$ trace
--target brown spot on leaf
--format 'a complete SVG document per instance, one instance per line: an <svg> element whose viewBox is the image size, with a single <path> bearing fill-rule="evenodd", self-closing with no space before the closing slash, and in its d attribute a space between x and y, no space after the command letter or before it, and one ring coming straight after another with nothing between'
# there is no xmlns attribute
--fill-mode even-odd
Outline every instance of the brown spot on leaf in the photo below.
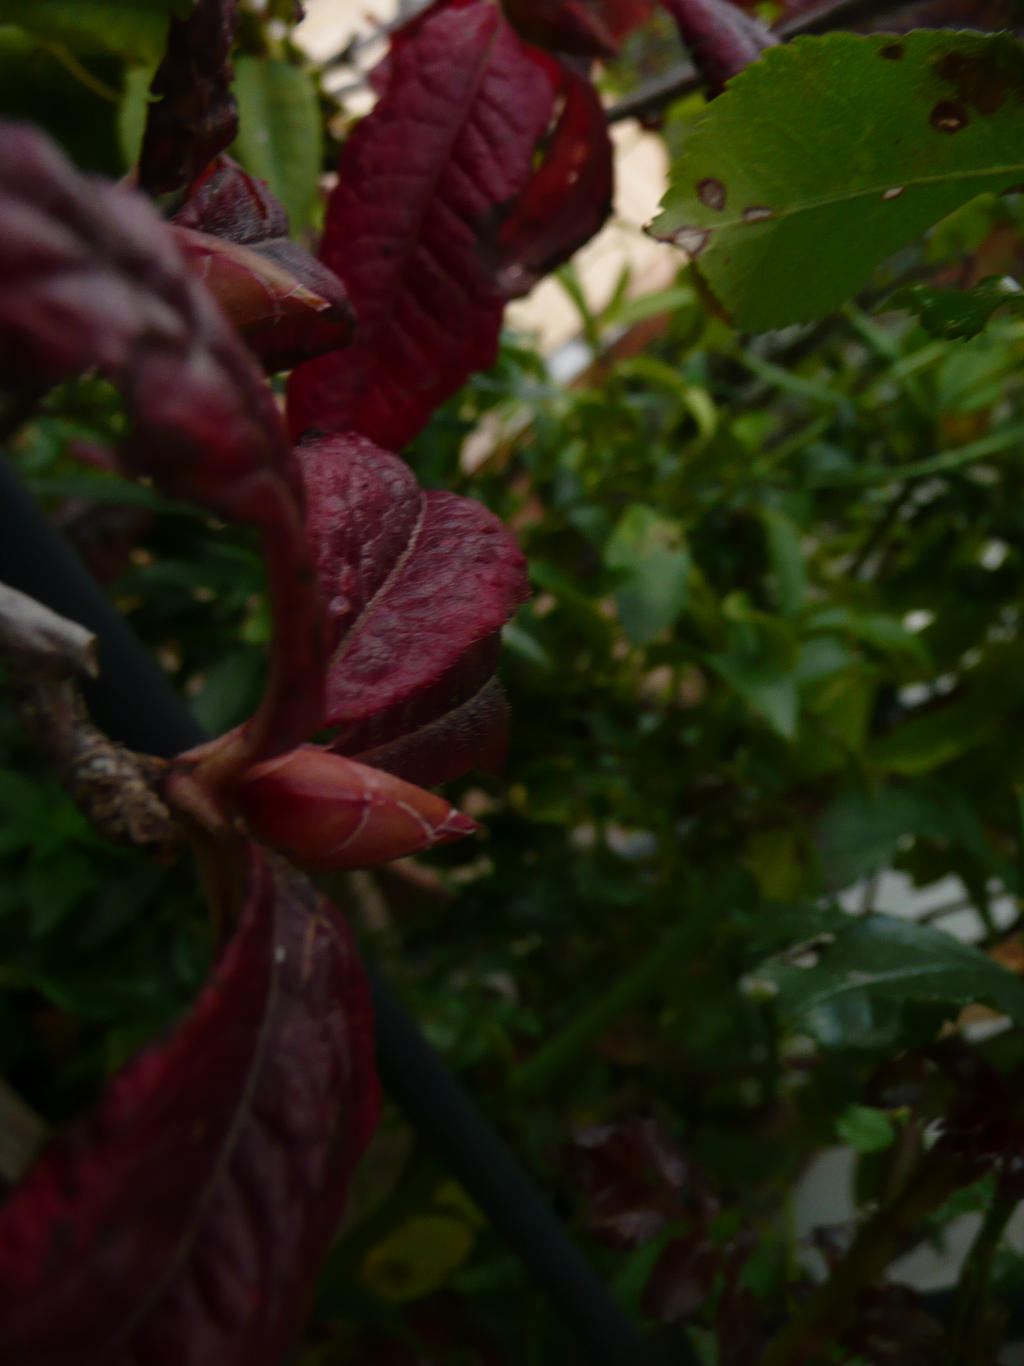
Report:
<svg viewBox="0 0 1024 1366"><path fill-rule="evenodd" d="M698 197L704 205L716 211L723 211L726 205L727 191L723 182L713 177L706 177L696 184L696 190Z"/></svg>
<svg viewBox="0 0 1024 1366"><path fill-rule="evenodd" d="M904 55L904 49L903 45L897 42L887 44L879 50L879 54L883 59L890 60L900 60Z"/></svg>
<svg viewBox="0 0 1024 1366"><path fill-rule="evenodd" d="M682 226L671 233L669 240L686 252L692 258L696 257L707 247L711 234L710 230L689 226Z"/></svg>
<svg viewBox="0 0 1024 1366"><path fill-rule="evenodd" d="M934 62L934 69L939 78L953 86L958 101L983 116L993 115L999 110L1011 90L1016 91L1019 100L1024 94L1024 62L1014 50L1008 47L993 47L969 54L958 51L949 52Z"/></svg>
<svg viewBox="0 0 1024 1366"><path fill-rule="evenodd" d="M743 220L748 223L764 221L773 217L773 210L766 206L755 205L747 207L743 210L742 215Z"/></svg>
<svg viewBox="0 0 1024 1366"><path fill-rule="evenodd" d="M905 191L905 186L897 186L886 189L883 193L882 197L884 201L891 201L897 199L903 195Z"/></svg>
<svg viewBox="0 0 1024 1366"><path fill-rule="evenodd" d="M954 133L963 129L969 122L967 112L963 105L952 101L939 101L932 110L929 116L929 122L935 129L947 133Z"/></svg>

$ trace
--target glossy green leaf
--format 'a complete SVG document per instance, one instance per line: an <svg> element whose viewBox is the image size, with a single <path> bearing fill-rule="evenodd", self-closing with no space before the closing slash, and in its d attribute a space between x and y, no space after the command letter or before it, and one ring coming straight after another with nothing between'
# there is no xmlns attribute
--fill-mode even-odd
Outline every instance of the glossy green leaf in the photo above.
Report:
<svg viewBox="0 0 1024 1366"><path fill-rule="evenodd" d="M891 1146L895 1139L895 1128L889 1116L883 1111L873 1107L853 1104L849 1106L839 1117L836 1124L836 1132L840 1140L862 1154L882 1151Z"/></svg>
<svg viewBox="0 0 1024 1366"><path fill-rule="evenodd" d="M1024 1023L1024 982L976 949L930 926L883 915L860 916L801 951L773 958L759 965L756 976L775 985L777 1009L788 1028L808 1033L826 1048L889 1042L901 1011L908 1005L940 1006L947 1017L966 1005L980 1001L1008 1014L1017 1023Z"/></svg>
<svg viewBox="0 0 1024 1366"><path fill-rule="evenodd" d="M781 619L727 602L723 606L731 621L729 649L710 657L708 662L751 708L762 716L776 732L785 738L792 739L796 732L799 710L799 684L796 672L798 657L796 640L791 627Z"/></svg>
<svg viewBox="0 0 1024 1366"><path fill-rule="evenodd" d="M739 327L762 331L826 314L861 288L872 268L963 203L985 191L1001 192L1024 180L1024 48L1010 36L921 29L899 37L838 32L775 47L737 76L699 119L672 168L671 185L653 229L657 237L675 242L697 261L697 269Z"/></svg>
<svg viewBox="0 0 1024 1366"><path fill-rule="evenodd" d="M626 635L633 644L645 645L674 623L686 606L691 559L680 523L664 517L651 507L637 503L629 507L616 526L605 548L605 561L609 568L623 572L627 577L617 596L619 612Z"/></svg>
<svg viewBox="0 0 1024 1366"><path fill-rule="evenodd" d="M112 52L134 61L156 63L164 52L169 19L174 16L185 17L191 8L191 0L0 0L0 23L14 24L43 41L62 45L78 53Z"/></svg>
<svg viewBox="0 0 1024 1366"><path fill-rule="evenodd" d="M886 865L896 852L903 837L928 829L937 806L929 795L908 787L887 786L873 792L864 792L853 788L842 791L820 819L817 830L823 869L829 885L838 890L874 873Z"/></svg>
<svg viewBox="0 0 1024 1366"><path fill-rule="evenodd" d="M791 517L774 509L766 508L761 512L770 564L775 578L775 590L779 608L785 616L791 617L799 614L807 588L807 575L798 527Z"/></svg>
<svg viewBox="0 0 1024 1366"><path fill-rule="evenodd" d="M239 133L233 150L248 172L264 180L286 209L293 234L308 226L316 204L322 155L321 124L315 87L309 73L282 59L240 56L235 63L235 91L239 108Z"/></svg>
<svg viewBox="0 0 1024 1366"><path fill-rule="evenodd" d="M920 715L915 715L889 733L871 742L866 755L870 763L887 772L909 776L928 772L989 740L1004 722L1004 708L993 707L987 694L968 696Z"/></svg>
<svg viewBox="0 0 1024 1366"><path fill-rule="evenodd" d="M967 340L979 334L998 310L1006 309L1017 315L1024 311L1024 292L1011 281L1001 277L989 277L970 290L936 289L920 284L906 285L899 290L885 303L885 309L904 308L916 314L921 324L931 336L947 340Z"/></svg>
<svg viewBox="0 0 1024 1366"><path fill-rule="evenodd" d="M860 612L842 607L832 607L816 612L807 623L809 629L817 631L837 631L848 635L886 654L910 656L922 664L928 664L930 656L926 646L919 636L908 630L897 618L881 613Z"/></svg>

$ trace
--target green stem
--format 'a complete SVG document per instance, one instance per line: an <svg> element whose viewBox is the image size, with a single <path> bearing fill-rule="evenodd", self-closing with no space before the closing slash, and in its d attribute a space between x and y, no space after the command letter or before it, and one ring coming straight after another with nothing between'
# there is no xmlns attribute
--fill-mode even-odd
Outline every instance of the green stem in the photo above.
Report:
<svg viewBox="0 0 1024 1366"><path fill-rule="evenodd" d="M807 1298L766 1350L758 1366L796 1366L828 1359L828 1347L839 1339L855 1313L858 1294L881 1276L906 1243L907 1235L965 1179L962 1161L940 1149L932 1149L921 1161L899 1194L860 1228L849 1251L830 1276Z"/></svg>
<svg viewBox="0 0 1024 1366"><path fill-rule="evenodd" d="M594 1039L604 1032L630 1007L650 993L683 954L691 951L703 931L699 917L687 919L663 936L662 940L609 990L569 1024L512 1074L509 1084L511 1093L517 1098L541 1091L580 1056Z"/></svg>
<svg viewBox="0 0 1024 1366"><path fill-rule="evenodd" d="M991 1305L989 1292L994 1259L1007 1224L1019 1202L997 1187L982 1224L962 1266L952 1310L952 1348L950 1360L953 1366L982 1366L990 1357L991 1342L987 1331Z"/></svg>
<svg viewBox="0 0 1024 1366"><path fill-rule="evenodd" d="M108 103L119 105L121 101L120 92L92 74L66 47L58 43L46 42L41 45L81 84L92 93Z"/></svg>

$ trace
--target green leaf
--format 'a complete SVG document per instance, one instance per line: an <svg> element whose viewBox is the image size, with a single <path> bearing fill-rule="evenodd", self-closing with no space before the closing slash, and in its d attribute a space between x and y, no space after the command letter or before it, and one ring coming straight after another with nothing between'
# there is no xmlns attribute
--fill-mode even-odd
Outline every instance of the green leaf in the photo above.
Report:
<svg viewBox="0 0 1024 1366"><path fill-rule="evenodd" d="M849 788L841 792L819 821L817 831L825 875L830 886L841 889L877 871L891 860L904 836L928 830L936 810L936 802L929 796L909 787L887 786L871 793Z"/></svg>
<svg viewBox="0 0 1024 1366"><path fill-rule="evenodd" d="M152 65L130 65L125 72L117 119L118 140L126 168L133 166L139 158L150 101L149 88L156 70Z"/></svg>
<svg viewBox="0 0 1024 1366"><path fill-rule="evenodd" d="M881 1151L891 1146L895 1138L895 1129L888 1115L883 1111L876 1108L854 1104L847 1107L836 1123L836 1131L840 1140L861 1153L869 1153Z"/></svg>
<svg viewBox="0 0 1024 1366"><path fill-rule="evenodd" d="M968 696L911 718L887 734L871 742L867 749L866 757L869 763L887 772L909 776L930 772L971 749L986 744L1004 723L1005 707L993 706L985 693Z"/></svg>
<svg viewBox="0 0 1024 1366"><path fill-rule="evenodd" d="M925 330L934 337L949 340L967 340L979 334L998 310L1007 308L1014 313L1024 312L1024 291L1003 277L991 276L969 290L936 289L920 284L905 286L894 293L885 303L884 309L905 308L916 314Z"/></svg>
<svg viewBox="0 0 1024 1366"><path fill-rule="evenodd" d="M604 559L609 568L620 571L629 576L617 596L619 614L627 637L634 645L646 645L677 620L688 602L691 560L681 524L664 517L651 507L637 503L628 508L616 526L605 548Z"/></svg>
<svg viewBox="0 0 1024 1366"><path fill-rule="evenodd" d="M113 52L132 61L156 64L164 53L169 19L173 16L186 17L191 7L191 0L0 0L0 23L14 24L43 41L60 44L77 53Z"/></svg>
<svg viewBox="0 0 1024 1366"><path fill-rule="evenodd" d="M239 134L233 152L250 173L265 180L286 209L293 235L309 225L317 203L322 154L322 135L315 84L307 72L282 59L241 56L235 62L235 92L239 108Z"/></svg>
<svg viewBox="0 0 1024 1366"><path fill-rule="evenodd" d="M799 683L796 672L798 657L796 639L791 627L780 618L753 611L727 600L723 607L732 619L728 651L709 657L708 662L731 687L784 738L792 739L796 732L799 709Z"/></svg>
<svg viewBox="0 0 1024 1366"><path fill-rule="evenodd" d="M805 37L772 49L734 78L698 121L673 166L670 187L653 232L682 246L739 327L757 331L815 318L835 308L862 286L872 268L954 209L982 192L1002 192L1024 179L1024 48L1010 36L922 29L899 37L838 32L821 37Z"/></svg>
<svg viewBox="0 0 1024 1366"><path fill-rule="evenodd" d="M68 918L87 894L96 888L98 877L94 864L85 854L63 846L55 858L34 860L27 874L25 888L33 936L48 935Z"/></svg>
<svg viewBox="0 0 1024 1366"><path fill-rule="evenodd" d="M799 528L792 518L774 509L763 508L760 514L764 526L770 563L775 577L775 592L780 611L787 617L794 617L800 612L807 589L807 576Z"/></svg>
<svg viewBox="0 0 1024 1366"><path fill-rule="evenodd" d="M825 1047L846 1047L893 1043L906 1007L924 1004L939 1008L946 1018L965 1005L981 1001L1009 1015L1018 1024L1024 1023L1024 983L980 951L930 926L880 914L854 918L834 934L824 936L804 953L791 953L762 962L754 975L775 985L778 1014L789 1028L807 1033Z"/></svg>
<svg viewBox="0 0 1024 1366"><path fill-rule="evenodd" d="M796 900L804 889L807 864L804 841L796 830L787 827L773 826L769 828L752 831L747 840L743 855L743 862L755 879L761 896L767 900L789 902Z"/></svg>
<svg viewBox="0 0 1024 1366"><path fill-rule="evenodd" d="M919 636L907 630L897 618L880 613L859 612L842 607L822 609L807 621L807 628L812 631L841 631L887 654L910 656L923 665L930 662L929 651Z"/></svg>

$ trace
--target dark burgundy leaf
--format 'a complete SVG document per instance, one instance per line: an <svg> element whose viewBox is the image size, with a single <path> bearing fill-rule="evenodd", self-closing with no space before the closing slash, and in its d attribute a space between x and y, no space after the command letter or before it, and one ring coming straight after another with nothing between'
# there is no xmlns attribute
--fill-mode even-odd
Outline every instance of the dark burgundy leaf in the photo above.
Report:
<svg viewBox="0 0 1024 1366"><path fill-rule="evenodd" d="M343 870L369 867L464 837L478 829L476 823L450 806L445 800L395 776L313 746L304 746L247 770L234 793L236 805L246 819L255 838L275 848L306 868L325 870Z"/></svg>
<svg viewBox="0 0 1024 1366"><path fill-rule="evenodd" d="M700 1176L695 1173L662 1124L654 1120L633 1120L627 1122L577 1131L565 1153L567 1168L586 1196L588 1227L594 1236L614 1247L631 1248L645 1244L672 1220L689 1213L704 1222L716 1207Z"/></svg>
<svg viewBox="0 0 1024 1366"><path fill-rule="evenodd" d="M362 755L426 727L471 702L495 670L503 624L527 594L524 558L510 532L481 504L443 491L423 492L405 462L351 432L297 447L306 484L310 534L327 611L329 657L325 721L338 730L332 748L349 755ZM484 750L500 739L504 719L489 697L461 717ZM437 760L436 733L423 736L417 776L428 782L440 780L423 772ZM456 734L461 718L452 716L450 733Z"/></svg>
<svg viewBox="0 0 1024 1366"><path fill-rule="evenodd" d="M715 1324L719 1353L719 1366L749 1366L750 1362L759 1361L768 1343L770 1331L766 1325L763 1302L744 1281L742 1273L750 1254L757 1245L758 1236L752 1228L745 1226L722 1248L722 1286L715 1312ZM810 1281L801 1274L790 1282L791 1293L798 1294Z"/></svg>
<svg viewBox="0 0 1024 1366"><path fill-rule="evenodd" d="M505 1366L509 1358L493 1342L493 1333L472 1310L473 1302L468 1297L450 1292L442 1292L405 1305L401 1322L366 1327L360 1332L357 1347L341 1348L344 1359L362 1366L456 1366Z"/></svg>
<svg viewBox="0 0 1024 1366"><path fill-rule="evenodd" d="M939 1143L949 1151L966 1160L978 1174L999 1164L1004 1183L1008 1178L1024 1192L1021 1157L1024 1152L1024 1134L1010 1090L1002 1073L978 1052L960 1038L948 1038L930 1047L927 1053L954 1088L952 1098L941 1124Z"/></svg>
<svg viewBox="0 0 1024 1366"><path fill-rule="evenodd" d="M259 716L236 745L231 762L264 757L307 737L322 715L322 666L320 610L301 515L302 486L277 406L263 376L209 295L185 268L170 231L139 194L80 175L45 136L23 126L0 125L0 375L31 393L94 366L122 389L134 428L122 456L131 472L149 476L169 495L199 502L223 516L255 524L263 536L277 628L270 684Z"/></svg>
<svg viewBox="0 0 1024 1366"><path fill-rule="evenodd" d="M526 293L543 276L567 259L577 248L597 232L610 212L613 187L612 149L603 108L593 84L565 68L562 87L564 103L547 148L546 155L503 226L499 238L499 279L503 292L510 298Z"/></svg>
<svg viewBox="0 0 1024 1366"><path fill-rule="evenodd" d="M179 189L197 176L213 158L233 141L237 132L237 104L229 88L233 75L230 53L237 21L237 0L198 0L189 18L171 20L167 52L151 83L151 93L159 98L149 107L138 171L139 186L153 194Z"/></svg>
<svg viewBox="0 0 1024 1366"><path fill-rule="evenodd" d="M605 24L600 7L585 0L502 0L502 7L510 23L527 42L558 51L596 57L609 57L615 55L617 44Z"/></svg>
<svg viewBox="0 0 1024 1366"><path fill-rule="evenodd" d="M761 21L745 13L727 0L660 0L664 7L675 20L681 36L705 82L709 98L720 93L727 80L758 58L766 48L778 44L779 40Z"/></svg>
<svg viewBox="0 0 1024 1366"><path fill-rule="evenodd" d="M508 706L497 678L491 676L471 698L432 720L388 743L352 755L361 762L397 775L419 785L432 786L453 780L472 768L491 773L499 772L506 757L508 737Z"/></svg>
<svg viewBox="0 0 1024 1366"><path fill-rule="evenodd" d="M190 1014L166 1042L145 1052L116 1076L90 1116L61 1132L0 1210L0 1359L25 1366L123 1366L278 1366L307 1304L308 1286L335 1233L351 1171L375 1123L377 1106L368 997L358 958L343 922L299 874L250 851L246 911L211 980Z"/></svg>
<svg viewBox="0 0 1024 1366"><path fill-rule="evenodd" d="M171 495L202 502L226 515L246 517L249 498L257 514L266 476L282 481L297 497L301 494L281 422L269 388L205 291L185 271L171 233L138 194L80 175L42 134L26 127L4 124L0 140L0 350L4 374L31 391L96 365L124 390L137 429L130 450L133 468L156 479Z"/></svg>
<svg viewBox="0 0 1024 1366"><path fill-rule="evenodd" d="M907 1286L892 1284L873 1288L859 1296L854 1324L845 1338L845 1346L859 1357L875 1366L947 1366L951 1359L949 1335L943 1325L926 1311L921 1294ZM978 1360L995 1360L987 1354L979 1355Z"/></svg>
<svg viewBox="0 0 1024 1366"><path fill-rule="evenodd" d="M617 47L630 32L648 19L655 8L656 0L600 0L599 7L604 26L611 34Z"/></svg>
<svg viewBox="0 0 1024 1366"><path fill-rule="evenodd" d="M220 156L198 180L173 220L186 262L213 295L269 371L286 369L317 355L343 347L350 341L355 321L344 287L336 275L289 237L286 212L267 187L226 156Z"/></svg>
<svg viewBox="0 0 1024 1366"><path fill-rule="evenodd" d="M705 1303L713 1288L723 1255L704 1227L700 1227L669 1242L659 1256L642 1295L642 1309L646 1316L662 1323L670 1323L689 1318Z"/></svg>
<svg viewBox="0 0 1024 1366"><path fill-rule="evenodd" d="M882 1109L893 1110L905 1107L921 1108L928 1096L929 1088L933 1089L934 1070L929 1068L928 1062L920 1053L904 1052L881 1063L865 1084L864 1093L865 1104Z"/></svg>
<svg viewBox="0 0 1024 1366"><path fill-rule="evenodd" d="M172 218L179 226L210 234L241 245L257 245L265 241L289 236L289 225L286 211L264 181L250 175L235 161L226 155L220 155L189 185L188 196Z"/></svg>
<svg viewBox="0 0 1024 1366"><path fill-rule="evenodd" d="M372 113L357 126L344 147L339 168L340 183L330 199L322 258L343 280L360 321L355 342L346 352L313 361L295 371L288 394L292 432L355 430L394 450L409 442L439 403L459 388L471 370L488 366L495 357L504 301L495 273L499 230L533 175L533 153L550 123L564 74L555 59L523 44L490 0L442 0L394 34L388 63L378 77L384 93Z"/></svg>

